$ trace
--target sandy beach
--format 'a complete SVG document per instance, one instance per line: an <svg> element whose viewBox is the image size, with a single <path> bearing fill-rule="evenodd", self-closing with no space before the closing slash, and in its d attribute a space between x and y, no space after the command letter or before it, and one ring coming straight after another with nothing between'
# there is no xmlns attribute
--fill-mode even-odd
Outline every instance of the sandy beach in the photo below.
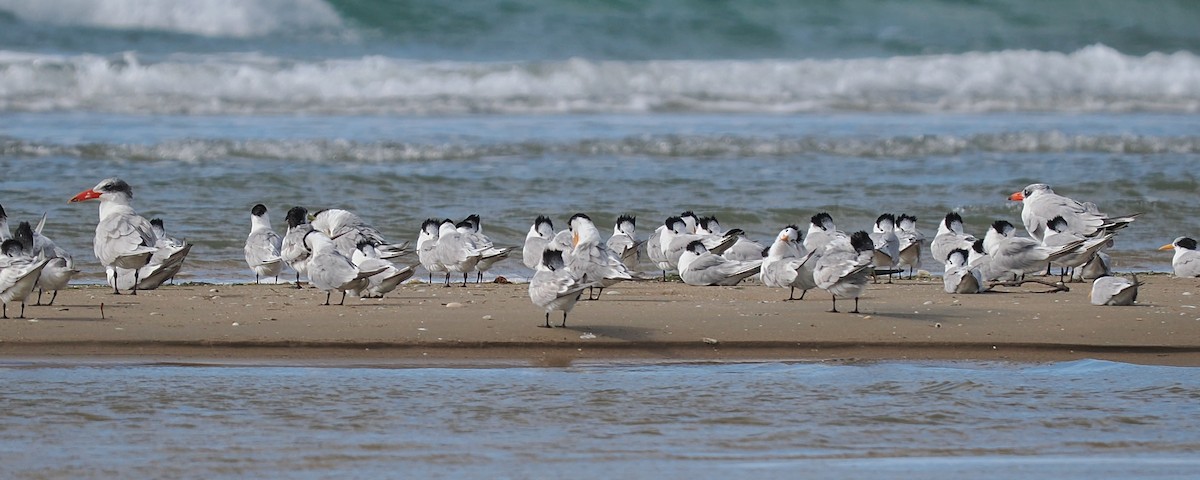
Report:
<svg viewBox="0 0 1200 480"><path fill-rule="evenodd" d="M783 301L788 291L749 284L733 287L698 287L654 281L621 284L607 290L599 301L580 301L564 328L541 328L544 314L529 302L526 284L487 284L447 287L408 283L382 300L349 298L344 306L320 306L325 294L312 288L296 289L286 285L178 285L121 297L98 285L63 290L54 306L27 306L25 318L0 321L0 357L11 361L80 359L160 362L442 365L467 364L568 365L574 361L704 361L909 359L1047 361L1093 358L1162 365L1200 365L1200 281L1144 274L1137 307L1099 307L1088 304L1089 284L1070 284L1070 292L1040 293L1048 288L1034 284L977 295L944 294L938 277L872 285L860 302L861 314L829 313L829 295L814 289L801 301ZM840 301L839 310L851 310L853 301ZM556 311L550 318L557 326L562 316Z"/></svg>

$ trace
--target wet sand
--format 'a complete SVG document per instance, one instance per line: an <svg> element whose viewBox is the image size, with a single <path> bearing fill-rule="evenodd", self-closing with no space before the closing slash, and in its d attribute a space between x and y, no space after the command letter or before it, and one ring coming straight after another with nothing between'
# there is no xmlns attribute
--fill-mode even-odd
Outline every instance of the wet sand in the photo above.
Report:
<svg viewBox="0 0 1200 480"><path fill-rule="evenodd" d="M567 328L542 328L545 314L529 302L526 284L488 284L447 287L408 283L383 299L348 298L344 306L320 306L326 295L312 288L296 289L286 285L170 285L134 296L113 294L101 286L74 287L61 293L54 306L27 306L25 319L0 320L0 358L9 361L116 361L247 364L466 365L568 365L574 362L647 362L866 360L996 360L1037 362L1094 358L1148 364L1198 366L1200 359L1200 280L1143 274L1138 306L1101 307L1088 304L1090 284L1069 284L1070 292L1038 293L1049 288L1034 284L977 295L944 294L939 277L871 285L860 301L860 314L830 312L830 296L814 289L802 301L783 301L789 292L748 283L737 287L698 287L653 281L620 284L605 291L599 301L581 301L567 319ZM843 312L854 308L852 299L837 302ZM552 325L561 323L561 312L551 313ZM16 304L7 310L12 317L20 311Z"/></svg>

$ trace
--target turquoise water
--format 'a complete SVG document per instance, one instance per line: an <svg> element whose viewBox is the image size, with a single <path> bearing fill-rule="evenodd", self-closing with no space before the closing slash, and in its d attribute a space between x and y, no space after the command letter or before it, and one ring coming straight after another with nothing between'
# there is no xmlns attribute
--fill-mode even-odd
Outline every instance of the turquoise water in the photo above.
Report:
<svg viewBox="0 0 1200 480"><path fill-rule="evenodd" d="M135 364L7 364L0 368L0 456L8 478L100 478L125 477L214 478L543 477L608 478L982 478L1193 478L1200 473L1200 369L1146 366L1087 360L1046 364L974 363L849 363L654 365L582 365L565 368L415 368L139 365Z"/></svg>

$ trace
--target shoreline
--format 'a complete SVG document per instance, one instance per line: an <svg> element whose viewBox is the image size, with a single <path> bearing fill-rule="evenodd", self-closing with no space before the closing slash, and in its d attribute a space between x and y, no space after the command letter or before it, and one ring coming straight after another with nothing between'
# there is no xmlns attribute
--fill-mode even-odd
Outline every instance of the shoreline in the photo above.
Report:
<svg viewBox="0 0 1200 480"><path fill-rule="evenodd" d="M325 299L321 291L278 285L170 285L134 296L112 295L105 286L75 286L60 293L56 306L27 306L25 319L0 320L0 363L158 363L169 364L424 367L483 366L565 366L581 363L658 363L858 361L972 361L1045 362L1096 359L1155 365L1200 366L1200 341L1199 280L1143 273L1138 306L1101 307L1088 304L1089 283L1069 284L1070 292L1039 293L1043 288L998 288L1001 292L973 295L945 294L938 277L869 285L860 302L861 314L831 313L828 294L811 290L803 301L782 301L788 291L749 283L734 287L694 287L672 282L630 282L609 288L599 301L580 301L569 317L567 328L539 328L545 315L528 301L526 284L483 284L449 288L422 283L407 284L383 299L346 299L346 306L316 306ZM839 301L839 309L851 309L854 301ZM550 315L554 326L561 322L561 312Z"/></svg>

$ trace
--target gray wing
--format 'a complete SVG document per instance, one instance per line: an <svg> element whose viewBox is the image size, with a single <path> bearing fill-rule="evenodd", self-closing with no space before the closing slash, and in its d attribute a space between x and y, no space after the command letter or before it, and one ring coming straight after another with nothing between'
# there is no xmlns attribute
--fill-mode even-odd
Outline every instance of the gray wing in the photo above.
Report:
<svg viewBox="0 0 1200 480"><path fill-rule="evenodd" d="M120 257L150 253L154 252L155 237L153 236L151 224L145 218L138 215L110 215L97 224L94 248L97 257L104 265L113 265Z"/></svg>
<svg viewBox="0 0 1200 480"><path fill-rule="evenodd" d="M273 231L267 230L259 230L250 233L244 248L245 259L250 267L278 262L282 260L280 249L282 242L281 237Z"/></svg>
<svg viewBox="0 0 1200 480"><path fill-rule="evenodd" d="M1200 276L1200 251L1188 251L1178 256L1173 262L1173 269L1177 277L1196 277Z"/></svg>

